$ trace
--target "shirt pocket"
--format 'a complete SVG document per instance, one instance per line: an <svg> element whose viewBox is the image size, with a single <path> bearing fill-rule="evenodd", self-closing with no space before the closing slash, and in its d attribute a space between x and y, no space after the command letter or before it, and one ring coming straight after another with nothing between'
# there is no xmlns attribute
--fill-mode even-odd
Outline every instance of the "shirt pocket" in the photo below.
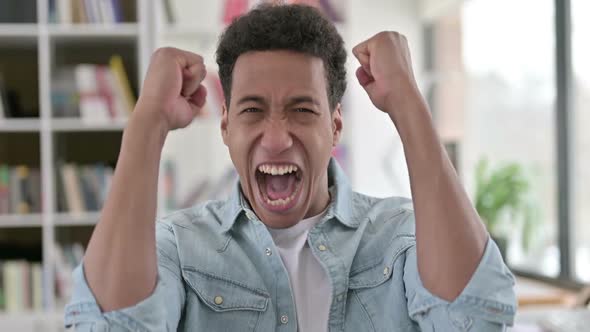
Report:
<svg viewBox="0 0 590 332"><path fill-rule="evenodd" d="M393 329L397 331L417 331L415 325L409 318L405 295L403 280L403 267L405 260L403 253L414 244L410 242L388 248L384 254L351 271L349 278L349 287L347 305L346 331L362 330L367 331L389 331Z"/></svg>
<svg viewBox="0 0 590 332"><path fill-rule="evenodd" d="M215 275L192 267L182 267L183 278L187 286L185 309L186 326L200 330L231 331L255 331L261 314L267 310L270 296L264 291L224 277Z"/></svg>

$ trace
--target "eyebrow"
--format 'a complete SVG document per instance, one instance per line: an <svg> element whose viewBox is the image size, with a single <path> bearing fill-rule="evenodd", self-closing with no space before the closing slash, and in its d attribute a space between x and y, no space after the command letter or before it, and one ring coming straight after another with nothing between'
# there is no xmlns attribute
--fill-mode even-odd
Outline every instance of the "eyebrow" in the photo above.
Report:
<svg viewBox="0 0 590 332"><path fill-rule="evenodd" d="M319 106L319 102L310 96L304 95L290 97L288 103L287 101L287 106L291 106L296 105L302 103L310 103ZM240 105L244 103L252 102L257 103L263 105L268 105L264 97L257 95L246 95L238 100L237 105Z"/></svg>
<svg viewBox="0 0 590 332"><path fill-rule="evenodd" d="M254 95L246 95L238 100L237 105L240 105L245 103L252 102L265 105L267 104L265 100L262 96Z"/></svg>
<svg viewBox="0 0 590 332"><path fill-rule="evenodd" d="M291 98L287 104L287 106L291 106L296 105L302 103L309 103L319 106L319 102L310 96L296 96Z"/></svg>

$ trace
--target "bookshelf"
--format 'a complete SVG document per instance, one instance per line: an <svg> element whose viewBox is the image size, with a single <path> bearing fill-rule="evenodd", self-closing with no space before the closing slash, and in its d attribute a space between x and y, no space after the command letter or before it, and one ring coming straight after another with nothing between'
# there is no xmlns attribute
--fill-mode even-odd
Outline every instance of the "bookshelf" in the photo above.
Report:
<svg viewBox="0 0 590 332"><path fill-rule="evenodd" d="M57 288L65 287L62 280L56 281L56 276L63 267L59 263L68 252L55 250L54 243L63 248L73 246L77 243L85 246L100 215L97 209L73 212L58 205L62 183L60 165L71 164L77 167L102 164L113 168L118 155L122 133L128 117L113 116L98 120L81 116L57 115L55 93L58 84L55 77L62 68L75 68L80 64L101 65L108 69L112 55L119 55L133 94L137 97L153 48L152 30L153 2L149 0L119 0L119 17L113 14L110 20L102 10L102 18L80 23L72 11L70 20L62 20L61 12L52 10L56 3L70 3L70 1L31 0L9 0L0 2L0 70L2 89L10 89L20 104L18 114L6 114L6 96L4 96L4 112L0 114L0 168L3 164L10 169L25 165L28 171L38 170L40 178L40 210L27 213L0 211L0 262L28 260L30 267L34 263L42 265L41 306L29 306L23 310L0 310L0 330L39 331L62 331L63 305L66 299L60 297ZM70 0L81 4L85 1ZM9 112L14 112L13 103ZM78 249L71 251L76 255Z"/></svg>

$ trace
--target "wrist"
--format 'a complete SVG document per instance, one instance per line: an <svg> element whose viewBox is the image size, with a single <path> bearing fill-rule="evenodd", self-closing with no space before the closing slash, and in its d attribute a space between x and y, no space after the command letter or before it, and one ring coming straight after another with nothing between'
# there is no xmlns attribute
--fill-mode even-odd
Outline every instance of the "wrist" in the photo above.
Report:
<svg viewBox="0 0 590 332"><path fill-rule="evenodd" d="M400 84L395 84L395 92L389 94L386 98L385 108L383 111L388 114L391 118L395 118L407 112L410 112L417 108L427 107L426 103L421 93L416 85L408 84L404 85Z"/></svg>
<svg viewBox="0 0 590 332"><path fill-rule="evenodd" d="M387 113L394 124L399 134L401 139L404 144L414 144L427 134L427 136L436 135L436 131L428 105L419 92L405 94L403 100L397 101L389 106Z"/></svg>
<svg viewBox="0 0 590 332"><path fill-rule="evenodd" d="M156 141L154 142L151 138L152 143L157 143L163 145L170 129L169 128L168 122L162 110L157 109L154 103L150 103L140 99L137 103L135 108L131 115L127 128L132 131L144 132Z"/></svg>

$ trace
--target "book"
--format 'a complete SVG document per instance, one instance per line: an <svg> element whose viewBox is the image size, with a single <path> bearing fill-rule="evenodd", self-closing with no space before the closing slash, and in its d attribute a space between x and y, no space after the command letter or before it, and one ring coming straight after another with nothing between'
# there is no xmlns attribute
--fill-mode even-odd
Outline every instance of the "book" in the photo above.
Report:
<svg viewBox="0 0 590 332"><path fill-rule="evenodd" d="M53 117L80 117L79 108L79 99L76 84L76 79L74 71L74 67L63 67L55 70L52 77L51 92L51 98Z"/></svg>
<svg viewBox="0 0 590 332"><path fill-rule="evenodd" d="M3 267L3 263L4 262L0 261L0 311L4 311L5 309L6 298L5 295L4 278Z"/></svg>
<svg viewBox="0 0 590 332"><path fill-rule="evenodd" d="M19 210L19 205L21 201L21 194L22 196L21 189L20 180L16 168L10 168L10 173L9 198L10 206L9 213L17 213Z"/></svg>
<svg viewBox="0 0 590 332"><path fill-rule="evenodd" d="M123 94L123 98L125 105L126 109L130 112L132 111L135 105L136 100L132 91L130 83L127 75L125 71L122 57L119 55L112 55L109 61L109 65L117 83L116 88Z"/></svg>
<svg viewBox="0 0 590 332"><path fill-rule="evenodd" d="M5 312L21 312L25 310L24 287L23 269L22 265L27 263L23 261L7 261L3 263L3 275L5 298Z"/></svg>
<svg viewBox="0 0 590 332"><path fill-rule="evenodd" d="M43 282L43 275L42 264L39 262L30 262L23 260L8 260L4 261L0 261L0 310L12 313L17 312L22 312L28 310L43 310L42 298Z"/></svg>
<svg viewBox="0 0 590 332"><path fill-rule="evenodd" d="M83 0L87 21L84 23L95 23L99 22L97 15L94 8L93 3L97 0Z"/></svg>
<svg viewBox="0 0 590 332"><path fill-rule="evenodd" d="M109 68L102 66L95 66L95 70L97 90L97 94L103 99L106 104L108 113L111 118L115 118L117 114L115 110L115 106L113 90L112 86L110 85L110 81L109 77L107 77L110 72Z"/></svg>
<svg viewBox="0 0 590 332"><path fill-rule="evenodd" d="M31 263L31 281L32 285L31 294L32 294L31 299L31 309L38 311L43 310L43 268L41 263Z"/></svg>
<svg viewBox="0 0 590 332"><path fill-rule="evenodd" d="M41 174L40 169L36 168L29 168L29 186L30 198L31 212L36 213L40 213L42 210L42 203L41 178Z"/></svg>
<svg viewBox="0 0 590 332"><path fill-rule="evenodd" d="M73 22L72 1L73 0L57 0L57 5L59 22L63 24L70 24Z"/></svg>
<svg viewBox="0 0 590 332"><path fill-rule="evenodd" d="M77 172L74 164L63 164L61 168L61 176L63 180L63 185L67 210L68 211L75 214L79 214L85 211L83 199L83 195L79 180L78 179Z"/></svg>
<svg viewBox="0 0 590 332"><path fill-rule="evenodd" d="M0 165L0 214L6 214L10 213L10 193L9 189L10 187L10 168L6 165Z"/></svg>
<svg viewBox="0 0 590 332"><path fill-rule="evenodd" d="M97 198L97 194L94 190L91 177L92 169L88 166L83 166L78 168L79 180L83 196L84 208L85 211L99 211L99 202Z"/></svg>
<svg viewBox="0 0 590 332"><path fill-rule="evenodd" d="M107 122L110 118L109 108L106 97L100 93L98 86L98 81L96 73L97 69L97 65L87 64L80 64L75 66L74 71L77 90L79 98L79 110L82 120L89 122Z"/></svg>
<svg viewBox="0 0 590 332"><path fill-rule="evenodd" d="M94 0L97 2L101 16L102 19L101 22L109 24L111 24L115 23L115 19L114 8L113 9L111 0Z"/></svg>
<svg viewBox="0 0 590 332"><path fill-rule="evenodd" d="M80 23L85 23L86 21L85 10L83 2L83 0L71 0L71 5L72 19L73 23L79 24Z"/></svg>
<svg viewBox="0 0 590 332"><path fill-rule="evenodd" d="M40 170L26 165L9 166L0 164L0 214L24 214L41 211L41 183Z"/></svg>
<svg viewBox="0 0 590 332"><path fill-rule="evenodd" d="M59 68L55 72L52 79L51 99L54 117L79 117L85 122L93 123L100 122L104 123L114 120L126 120L134 105L135 101L123 64L122 59L118 56L114 56L108 65L84 64Z"/></svg>
<svg viewBox="0 0 590 332"><path fill-rule="evenodd" d="M72 277L72 273L75 267L81 263L84 253L84 246L77 242L73 243L63 244L54 243L53 246L55 260L54 261L55 266L54 266L56 286L56 293L59 306L63 306L67 300L71 297L73 284Z"/></svg>
<svg viewBox="0 0 590 332"><path fill-rule="evenodd" d="M112 7L114 14L115 22L120 23L122 23L124 20L123 13L120 0L111 0L112 6Z"/></svg>
<svg viewBox="0 0 590 332"><path fill-rule="evenodd" d="M113 171L111 167L102 164L88 165L77 165L58 162L59 166L58 179L57 181L58 193L57 197L58 211L76 213L91 211L100 211L106 199L106 196L111 184Z"/></svg>
<svg viewBox="0 0 590 332"><path fill-rule="evenodd" d="M3 76L1 72L0 75L0 121L5 118L8 117L8 106L7 102L5 89Z"/></svg>
<svg viewBox="0 0 590 332"><path fill-rule="evenodd" d="M15 167L15 176L16 176L19 189L18 191L19 195L16 199L17 202L16 205L17 208L15 212L18 214L26 214L31 213L31 209L32 201L30 189L29 168L23 164L19 166Z"/></svg>

